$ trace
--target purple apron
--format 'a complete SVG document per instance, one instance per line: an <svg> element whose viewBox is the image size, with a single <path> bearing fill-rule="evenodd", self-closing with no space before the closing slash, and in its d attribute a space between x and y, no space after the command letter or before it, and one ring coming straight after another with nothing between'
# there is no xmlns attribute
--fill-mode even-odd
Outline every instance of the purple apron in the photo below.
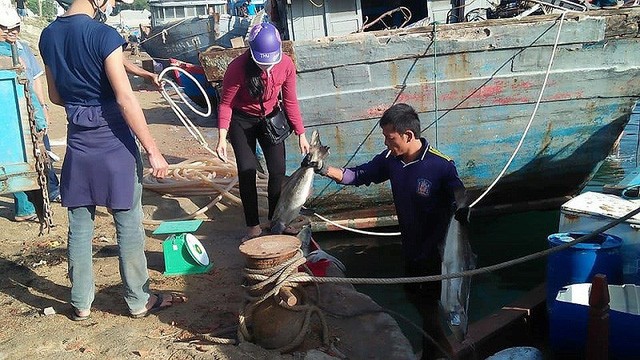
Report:
<svg viewBox="0 0 640 360"><path fill-rule="evenodd" d="M140 155L133 134L124 119L117 104L113 101L97 106L65 105L67 116L67 149L62 167L60 188L63 207L71 208L96 205L118 210L124 210L132 208L136 165Z"/></svg>

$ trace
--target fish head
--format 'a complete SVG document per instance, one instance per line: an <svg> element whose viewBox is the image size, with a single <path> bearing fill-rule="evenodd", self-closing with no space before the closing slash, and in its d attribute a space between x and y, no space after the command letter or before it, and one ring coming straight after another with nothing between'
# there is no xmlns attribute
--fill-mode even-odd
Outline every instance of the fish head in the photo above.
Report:
<svg viewBox="0 0 640 360"><path fill-rule="evenodd" d="M468 318L466 312L461 306L457 306L451 311L446 314L446 318L447 324L457 341L462 342L464 341L467 332L468 326Z"/></svg>

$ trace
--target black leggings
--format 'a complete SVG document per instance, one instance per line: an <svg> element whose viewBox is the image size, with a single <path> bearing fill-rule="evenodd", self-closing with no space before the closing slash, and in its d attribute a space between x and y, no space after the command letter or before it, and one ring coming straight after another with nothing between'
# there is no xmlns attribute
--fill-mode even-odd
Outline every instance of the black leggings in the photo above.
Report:
<svg viewBox="0 0 640 360"><path fill-rule="evenodd" d="M258 141L265 157L268 173L268 219L271 220L281 192L281 188L285 177L285 146L284 141L274 146L263 133L259 118L250 116L234 110L228 134L229 139L235 154L239 180L239 189L244 211L246 226L252 226L259 225L258 202L256 183L256 170L257 166L256 147L256 140Z"/></svg>

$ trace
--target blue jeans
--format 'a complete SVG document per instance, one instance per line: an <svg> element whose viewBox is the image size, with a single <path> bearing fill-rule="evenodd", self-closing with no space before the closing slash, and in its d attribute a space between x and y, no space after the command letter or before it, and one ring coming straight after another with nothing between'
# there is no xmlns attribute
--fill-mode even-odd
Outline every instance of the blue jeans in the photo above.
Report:
<svg viewBox="0 0 640 360"><path fill-rule="evenodd" d="M35 214L35 206L28 200L27 195L23 192L13 193L14 197L14 206L15 216L26 216ZM48 178L47 185L49 196L49 200L53 200L60 195L59 184L59 180L52 166L48 173ZM48 135L45 134L43 141L44 145L47 150L51 149Z"/></svg>
<svg viewBox="0 0 640 360"><path fill-rule="evenodd" d="M124 297L130 311L137 313L143 310L150 296L149 289L149 277L147 267L147 262L144 251L145 235L142 223L143 212L141 202L142 186L139 174L134 189L134 200L131 210L113 210L119 253L119 268L124 290ZM89 310L94 299L95 288L92 264L92 241L94 228L95 206L68 208L69 227L68 242L68 271L71 282L71 305L78 310Z"/></svg>
<svg viewBox="0 0 640 360"><path fill-rule="evenodd" d="M20 217L32 215L36 214L34 205L30 202L25 192L18 192L13 194L14 200L14 212L16 217Z"/></svg>

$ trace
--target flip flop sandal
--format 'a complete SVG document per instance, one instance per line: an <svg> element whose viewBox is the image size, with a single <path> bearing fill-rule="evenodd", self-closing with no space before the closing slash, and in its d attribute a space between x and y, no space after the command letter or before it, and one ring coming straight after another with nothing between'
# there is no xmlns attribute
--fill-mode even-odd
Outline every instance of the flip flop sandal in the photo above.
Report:
<svg viewBox="0 0 640 360"><path fill-rule="evenodd" d="M181 303L186 301L186 298L183 296L171 293L172 294L165 294L159 293L154 295L156 296L156 300L150 309L148 309L140 313L132 314L130 315L134 318L141 318L145 317L150 314L155 313L170 307L177 303ZM168 305L162 306L166 296L170 296L171 300Z"/></svg>
<svg viewBox="0 0 640 360"><path fill-rule="evenodd" d="M72 309L71 319L74 321L82 321L86 320L90 318L90 311L87 315L83 315L85 316L79 314L79 310L75 308Z"/></svg>

